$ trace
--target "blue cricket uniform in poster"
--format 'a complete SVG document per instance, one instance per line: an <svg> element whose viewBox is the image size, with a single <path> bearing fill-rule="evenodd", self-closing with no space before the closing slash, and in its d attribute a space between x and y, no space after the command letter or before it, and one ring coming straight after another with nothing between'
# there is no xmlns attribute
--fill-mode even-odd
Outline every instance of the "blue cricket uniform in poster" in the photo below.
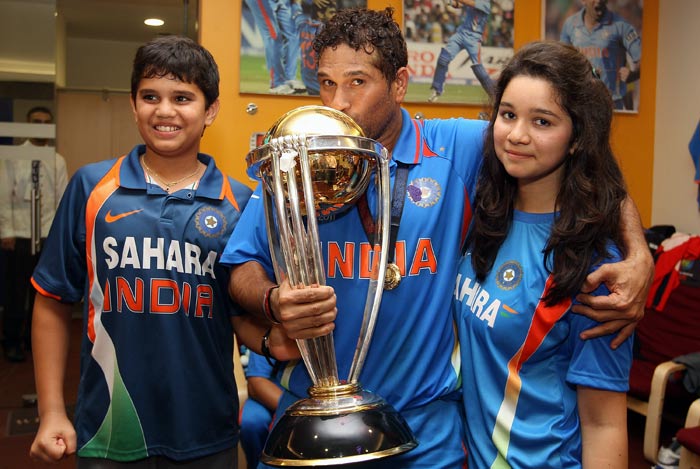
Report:
<svg viewBox="0 0 700 469"><path fill-rule="evenodd" d="M449 65L462 49L466 50L472 63L472 71L486 91L490 92L493 86L492 81L481 62L481 49L482 39L490 13L491 0L476 0L474 7L462 4L462 11L461 22L455 33L449 38L447 44L442 48L438 57L431 87L439 95L443 93L444 87Z"/></svg>
<svg viewBox="0 0 700 469"><path fill-rule="evenodd" d="M244 0L254 19L255 24L262 38L265 55L267 69L270 74L270 85L271 91L295 79L299 56L299 39L296 27L292 18L292 2L288 0ZM293 91L290 87L289 94Z"/></svg>
<svg viewBox="0 0 700 469"><path fill-rule="evenodd" d="M619 70L627 64L628 59L633 64L638 64L641 58L641 39L635 28L619 15L607 10L597 25L590 32L584 22L585 9L583 9L566 19L559 38L562 42L573 45L583 53L589 60L611 92L616 109L624 109L623 99L627 93L627 84L619 78Z"/></svg>

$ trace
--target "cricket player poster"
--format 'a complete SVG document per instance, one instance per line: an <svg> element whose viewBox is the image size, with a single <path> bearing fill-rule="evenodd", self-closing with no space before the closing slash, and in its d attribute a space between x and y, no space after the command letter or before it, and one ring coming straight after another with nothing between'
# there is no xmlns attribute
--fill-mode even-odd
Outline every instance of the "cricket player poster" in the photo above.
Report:
<svg viewBox="0 0 700 469"><path fill-rule="evenodd" d="M485 105L494 82L503 66L513 56L514 10L514 0L403 0L403 30L408 49L408 64L410 79L406 102L417 102Z"/></svg>
<svg viewBox="0 0 700 469"><path fill-rule="evenodd" d="M316 73L316 55L312 48L313 40L323 21L331 17L340 9L367 6L366 0L243 0L241 22L240 93L319 96L319 86Z"/></svg>
<svg viewBox="0 0 700 469"><path fill-rule="evenodd" d="M636 113L639 107L639 88L641 68L641 45L643 0L543 0L543 9L542 36L547 39L558 40L571 44L587 56L592 65L592 72L603 81L611 92L615 110L619 112Z"/></svg>

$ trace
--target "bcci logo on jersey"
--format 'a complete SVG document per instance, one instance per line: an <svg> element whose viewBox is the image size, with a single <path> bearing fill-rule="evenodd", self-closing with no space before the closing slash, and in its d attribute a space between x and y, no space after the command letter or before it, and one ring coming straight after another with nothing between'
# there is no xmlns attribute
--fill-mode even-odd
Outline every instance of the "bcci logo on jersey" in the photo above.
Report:
<svg viewBox="0 0 700 469"><path fill-rule="evenodd" d="M218 237L225 233L227 222L222 212L212 207L203 207L196 212L195 219L196 229L203 235L210 238Z"/></svg>
<svg viewBox="0 0 700 469"><path fill-rule="evenodd" d="M439 200L441 196L441 188L438 182L431 178L417 178L409 183L407 187L408 198L417 206L425 208L435 205Z"/></svg>
<svg viewBox="0 0 700 469"><path fill-rule="evenodd" d="M516 261L507 261L498 268L496 275L496 282L499 288L506 290L511 290L517 287L522 279L523 271L521 265Z"/></svg>

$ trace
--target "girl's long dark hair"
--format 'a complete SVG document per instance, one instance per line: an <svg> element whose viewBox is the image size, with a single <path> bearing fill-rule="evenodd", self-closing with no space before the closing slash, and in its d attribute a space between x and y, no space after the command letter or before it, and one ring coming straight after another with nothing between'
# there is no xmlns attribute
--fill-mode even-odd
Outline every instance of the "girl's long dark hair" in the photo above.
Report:
<svg viewBox="0 0 700 469"><path fill-rule="evenodd" d="M608 256L607 244L610 239L622 247L620 221L621 204L626 197L624 180L609 143L613 104L608 90L586 58L573 47L554 41L538 41L527 45L519 50L501 72L493 94L493 110L485 139L483 165L479 175L473 221L467 243L477 278L482 281L492 269L496 256L510 229L517 192L517 180L508 175L495 153L493 129L504 90L515 76L530 76L546 80L554 89L559 104L569 115L574 125L570 146L574 150L565 158L562 182L556 201L557 213L543 257L545 266L553 275L554 287L543 300L551 306L578 293L593 262Z"/></svg>

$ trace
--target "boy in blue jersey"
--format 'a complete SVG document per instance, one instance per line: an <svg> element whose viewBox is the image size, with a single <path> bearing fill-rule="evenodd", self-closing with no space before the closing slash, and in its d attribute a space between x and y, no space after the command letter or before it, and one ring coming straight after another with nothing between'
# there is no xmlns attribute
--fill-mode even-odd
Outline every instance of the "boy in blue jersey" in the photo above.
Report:
<svg viewBox="0 0 700 469"><path fill-rule="evenodd" d="M237 422L237 395L232 366L234 328L247 347L260 351L265 340L277 355L298 356L293 342L285 341L281 330L270 331L237 308L227 295L228 270L218 259L252 191L219 171L212 157L198 152L204 129L213 123L219 108L219 74L212 55L190 39L166 35L141 46L136 53L132 75L131 104L144 145L138 145L126 156L85 166L75 173L61 202L32 281L38 292L34 310L33 339L40 426L31 448L32 458L53 463L77 451L79 468L116 467L143 468L147 467L236 468ZM74 427L66 415L63 385L73 305L84 299L81 372Z"/></svg>
<svg viewBox="0 0 700 469"><path fill-rule="evenodd" d="M618 15L607 9L607 0L582 0L584 7L565 21L560 34L560 40L577 48L587 57L608 88L612 95L615 109L633 109L633 105L628 98L627 84L638 80L640 75L641 39L634 27Z"/></svg>
<svg viewBox="0 0 700 469"><path fill-rule="evenodd" d="M405 191L391 196L403 206L394 247L389 250L402 276L397 288L385 291L365 364L358 380L364 387L379 394L403 415L419 441L417 449L359 467L448 468L462 467L466 460L463 436L465 425L459 374L459 348L454 321L450 313L452 293L462 247L471 218L471 208L481 158L485 122L462 119L415 120L401 107L409 81L406 44L389 8L383 11L351 9L338 12L317 35L313 46L319 57L318 73L322 103L345 113L358 123L367 136L378 141L391 152L391 179L405 178ZM362 247L368 241L359 216L354 208L319 224L326 270L327 286L293 290L287 282L275 286L266 235L262 200L253 195L221 260L233 266L229 291L243 308L263 318L263 298L269 298L269 313L281 323L290 337L316 325L311 313L338 311L333 334L340 379L347 377L360 329L363 296L366 289L363 267L369 264ZM630 255L626 261L599 271L588 279L594 284L606 278L616 288L617 296L595 299L597 307L621 309L595 312L584 305L578 308L603 320L618 319L599 327L597 333L609 333L641 317L652 261L632 205L626 204L630 210L628 223ZM277 413L305 395L311 382L302 363L289 363L281 383L285 390ZM633 325L615 340L620 341L631 334Z"/></svg>
<svg viewBox="0 0 700 469"><path fill-rule="evenodd" d="M553 468L627 468L626 394L632 357L632 339L627 339L616 351L610 347L610 336L583 341L578 335L596 322L570 311L587 275L598 265L621 260L620 206L627 196L623 178L609 144L612 113L611 97L604 83L594 75L589 61L572 46L556 42L535 42L521 48L503 69L495 86L494 104L485 142L484 160L478 182L474 216L454 290L454 306L462 352L462 382L468 429L469 467ZM608 289L602 285L595 293L608 295Z"/></svg>
<svg viewBox="0 0 700 469"><path fill-rule="evenodd" d="M282 389L278 383L276 362L254 352L250 351L247 365L245 371L247 382L248 397L242 407L240 420L241 432L241 446L244 451L248 467L252 469L256 467L268 436L272 420L282 394Z"/></svg>

